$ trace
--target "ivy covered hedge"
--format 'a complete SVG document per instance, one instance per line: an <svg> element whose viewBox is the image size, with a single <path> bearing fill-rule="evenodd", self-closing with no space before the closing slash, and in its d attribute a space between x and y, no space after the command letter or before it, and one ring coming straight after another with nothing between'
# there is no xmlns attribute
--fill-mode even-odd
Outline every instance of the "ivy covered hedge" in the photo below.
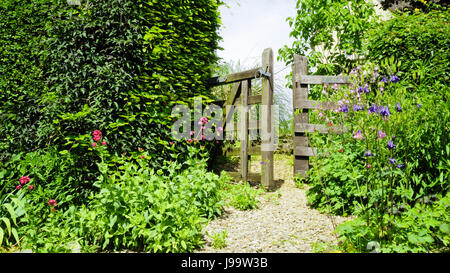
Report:
<svg viewBox="0 0 450 273"><path fill-rule="evenodd" d="M148 1L137 0L80 1L82 5L69 5L66 0L4 0L0 5L0 40L5 41L0 44L0 147L1 161L5 162L13 155L20 152L26 152L56 145L60 152L73 154L79 169L89 170L92 166L85 156L89 148L90 132L100 129L111 150L121 154L143 148L153 157L150 161L154 168L158 166L170 155L165 149L170 140L170 127L173 123L170 116L173 105L196 95L207 94L206 83L210 75L209 70L217 59L215 55L219 38L217 31L220 21L218 12L219 0Z"/></svg>

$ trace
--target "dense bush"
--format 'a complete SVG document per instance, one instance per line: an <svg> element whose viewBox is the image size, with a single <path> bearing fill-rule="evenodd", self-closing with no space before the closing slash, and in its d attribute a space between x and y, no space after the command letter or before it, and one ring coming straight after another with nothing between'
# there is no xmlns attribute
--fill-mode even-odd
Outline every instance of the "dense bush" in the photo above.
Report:
<svg viewBox="0 0 450 273"><path fill-rule="evenodd" d="M0 44L0 107L1 113L0 144L1 160L5 161L18 152L28 152L54 145L60 151L65 150L78 156L74 162L74 167L84 172L84 179L93 179L92 171L97 167L85 158L86 148L80 145L94 129L101 128L106 138L110 140L110 148L118 153L129 152L140 147L150 151L150 164L154 167L160 166L168 155L166 148L170 139L170 127L174 121L170 114L173 105L189 101L189 97L206 94L206 83L210 76L209 69L216 59L215 52L218 46L218 2L214 0L196 1L137 1L120 1L116 0L87 2L81 0L81 5L68 5L66 1L31 0L27 1L9 0L0 4L0 39L11 42Z"/></svg>
<svg viewBox="0 0 450 273"><path fill-rule="evenodd" d="M206 171L207 152L193 143L188 147L190 154L186 164L190 167L186 168L181 164L168 161L161 169L155 170L148 167L148 153L144 151L130 155L117 156L109 154L104 145L95 147L93 153L98 155L96 162L101 172L93 185L100 190L89 195L87 204L77 206L70 203L70 192L58 195L52 185L41 183L30 173L30 179L19 188L9 191L2 203L1 218L6 226L0 226L4 247L18 243L24 248L29 248L36 252L70 252L76 244L85 251L112 251L125 250L160 252L188 252L202 245L202 229L207 220L221 214L223 189L225 184L229 182L230 177L225 175L220 176Z"/></svg>
<svg viewBox="0 0 450 273"><path fill-rule="evenodd" d="M444 85L448 85L449 81L450 71L448 65L450 57L448 49L450 46L450 40L448 37L450 32L449 21L449 12L446 7L441 10L433 10L428 13L417 12L409 13L395 14L393 18L385 22L381 22L367 33L367 58L373 62L378 63L387 58L392 57L399 61L399 71L404 72L403 77L413 80L417 83L422 83L434 89L434 85L438 83Z"/></svg>

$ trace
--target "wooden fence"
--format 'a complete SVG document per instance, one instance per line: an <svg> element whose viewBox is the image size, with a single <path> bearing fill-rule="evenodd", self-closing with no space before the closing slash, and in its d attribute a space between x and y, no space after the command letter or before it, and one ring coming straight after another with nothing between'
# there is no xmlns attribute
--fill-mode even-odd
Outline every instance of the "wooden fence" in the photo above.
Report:
<svg viewBox="0 0 450 273"><path fill-rule="evenodd" d="M308 138L307 133L317 131L321 133L329 133L329 128L324 124L309 124L309 110L314 109L336 109L337 105L331 102L319 102L308 99L308 89L309 85L338 84L350 84L349 79L341 76L324 76L308 75L307 58L303 56L295 55L294 58L292 84L293 82L293 100L294 122L294 135L293 139L294 149L294 175L300 173L303 177L307 177L306 172L310 168L309 157L317 155L317 149L310 147L310 143ZM337 128L334 133L340 133L346 130L344 128ZM299 114L296 115L297 110Z"/></svg>
<svg viewBox="0 0 450 273"><path fill-rule="evenodd" d="M274 135L272 115L273 97L273 50L269 48L264 50L262 57L262 63L261 67L232 74L210 78L210 87L228 84L233 84L232 90L225 101L216 101L215 103L223 107L234 106L240 107L241 113L241 117L238 126L233 126L233 130L239 128L241 135L240 139L241 143L240 148L226 151L226 155L240 155L240 172L228 172L231 176L244 181L260 181L266 189L271 189L274 187L273 170L273 145ZM249 123L249 116L248 105L261 104L268 111L262 111L259 122ZM261 154L261 173L251 173L249 170L251 155ZM261 145L253 146L249 138L249 130L259 130L261 138ZM252 95L252 80L261 78L262 84L262 91L261 95ZM234 111L226 112L223 127L225 132L229 131L225 126L233 121Z"/></svg>

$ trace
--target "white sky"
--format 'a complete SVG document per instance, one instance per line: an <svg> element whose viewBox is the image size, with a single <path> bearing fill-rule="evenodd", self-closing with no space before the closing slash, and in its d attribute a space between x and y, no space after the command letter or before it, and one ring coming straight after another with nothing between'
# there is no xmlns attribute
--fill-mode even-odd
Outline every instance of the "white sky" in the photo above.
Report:
<svg viewBox="0 0 450 273"><path fill-rule="evenodd" d="M221 27L220 34L223 39L220 45L224 50L218 52L218 56L227 62L232 61L235 63L240 62L243 69L247 69L260 64L263 50L270 47L274 53L274 71L275 73L286 67L283 62L277 62L278 49L286 45L290 46L294 40L288 36L291 30L286 20L287 17L292 17L296 15L296 4L297 0L224 0L229 8L224 5L220 8L223 27ZM290 72L290 67L277 74L277 77L284 78L285 74Z"/></svg>

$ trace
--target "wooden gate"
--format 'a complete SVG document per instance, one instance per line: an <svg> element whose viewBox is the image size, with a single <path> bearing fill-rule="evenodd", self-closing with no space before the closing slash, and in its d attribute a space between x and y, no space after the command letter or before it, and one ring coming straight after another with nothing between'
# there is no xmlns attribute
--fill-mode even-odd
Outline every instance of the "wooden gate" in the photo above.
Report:
<svg viewBox="0 0 450 273"><path fill-rule="evenodd" d="M235 106L239 108L241 112L241 117L238 126L233 126L232 130L239 128L241 135L240 139L241 143L240 148L226 151L226 155L240 155L240 172L228 172L231 176L244 181L260 181L266 189L271 189L274 187L273 170L273 163L274 146L273 148L274 135L272 115L273 97L273 50L269 48L264 50L262 57L262 63L261 67L232 74L211 78L210 83L210 87L228 84L234 84L231 92L225 101L216 101L214 103L228 109L225 113L225 117L223 127L224 132L230 132L230 129L227 130L226 125L233 121L234 111L230 110L228 106ZM259 122L249 123L249 116L248 105L260 104L268 111L262 111ZM249 170L251 155L261 154L261 173L251 173ZM251 141L249 141L249 130L259 130L261 138L261 145L253 146ZM262 95L252 95L252 80L261 78L262 84Z"/></svg>
<svg viewBox="0 0 450 273"><path fill-rule="evenodd" d="M294 145L294 176L299 172L302 177L307 177L306 172L310 168L309 157L317 155L317 149L311 147L307 136L308 132L317 131L321 133L329 133L328 127L323 124L309 124L309 110L314 109L336 109L337 105L331 102L320 102L308 99L308 91L309 85L338 84L349 84L350 82L348 78L340 76L326 76L308 75L307 58L303 56L295 55L294 58L292 82L293 90L294 129L293 143ZM336 128L335 133L340 133L346 130L344 128Z"/></svg>

